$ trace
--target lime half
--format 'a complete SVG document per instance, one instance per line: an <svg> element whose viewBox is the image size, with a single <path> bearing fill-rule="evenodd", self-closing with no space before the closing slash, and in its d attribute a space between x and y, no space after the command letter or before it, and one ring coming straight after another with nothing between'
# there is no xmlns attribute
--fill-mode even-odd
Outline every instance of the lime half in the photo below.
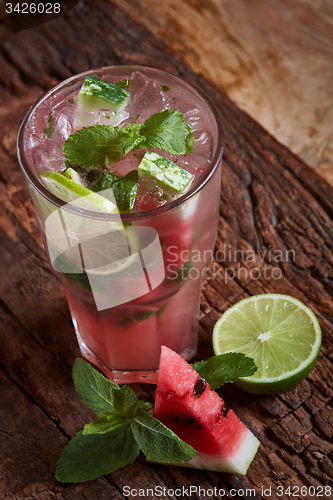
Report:
<svg viewBox="0 0 333 500"><path fill-rule="evenodd" d="M290 296L278 294L265 294L247 298L234 305L226 311L216 323L213 334L213 346L216 355L228 352L241 352L254 359L258 369L251 377L245 377L237 380L236 385L249 392L259 394L274 394L291 390L309 374L316 362L321 346L321 331L319 323L313 312L300 301Z"/></svg>

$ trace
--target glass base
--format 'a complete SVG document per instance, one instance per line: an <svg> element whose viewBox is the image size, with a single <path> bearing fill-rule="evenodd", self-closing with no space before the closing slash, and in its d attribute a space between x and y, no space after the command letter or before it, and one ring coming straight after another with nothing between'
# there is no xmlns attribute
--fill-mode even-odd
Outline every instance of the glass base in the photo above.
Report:
<svg viewBox="0 0 333 500"><path fill-rule="evenodd" d="M99 368L105 375L109 379L118 384L144 383L157 384L158 370L138 371L135 370L131 371L125 371L109 368L85 345L76 327L75 329L78 342L82 356L87 360ZM194 335L191 344L187 346L184 350L179 353L187 362L197 354L197 335Z"/></svg>

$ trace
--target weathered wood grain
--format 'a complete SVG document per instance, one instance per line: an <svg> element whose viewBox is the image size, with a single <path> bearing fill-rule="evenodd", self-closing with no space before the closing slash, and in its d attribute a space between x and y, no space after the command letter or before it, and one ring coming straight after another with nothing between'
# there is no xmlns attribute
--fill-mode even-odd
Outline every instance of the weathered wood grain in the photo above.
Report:
<svg viewBox="0 0 333 500"><path fill-rule="evenodd" d="M219 89L225 92L236 104L247 112L281 142L316 169L333 185L333 109L332 105L333 7L331 0L231 0L168 0L161 2L154 0L115 0L116 4L126 11L134 19L139 19L158 39L168 43L175 51L179 51L190 66L202 74Z"/></svg>
<svg viewBox="0 0 333 500"><path fill-rule="evenodd" d="M262 498L261 487L293 486L328 485L332 477L333 444L331 430L333 382L333 189L314 172L274 139L207 81L187 66L171 48L164 45L110 1L81 1L73 12L46 25L12 36L4 42L0 56L1 147L0 154L0 327L1 396L2 400L0 422L1 498L84 499L123 498L122 486L147 488L159 484L172 488L191 485L216 486L230 492L231 488L254 488L258 499ZM261 440L262 445L246 477L174 468L148 464L141 458L134 464L91 483L73 486L58 484L54 478L55 463L64 443L94 415L78 400L71 379L71 369L75 358L79 353L64 294L60 284L48 268L27 188L15 156L15 138L20 121L33 101L54 83L75 73L104 64L148 64L179 74L205 91L221 111L226 129L226 145L222 183L219 232L215 257L203 288L200 329L200 355L211 355L211 329L223 310L242 298L252 294L269 292L288 293L304 301L317 314L323 330L323 350L315 368L306 380L290 393L273 397L249 395L232 386L220 392L226 401ZM146 399L152 399L153 387L140 385L134 388ZM283 261L273 260L275 255L284 255Z"/></svg>

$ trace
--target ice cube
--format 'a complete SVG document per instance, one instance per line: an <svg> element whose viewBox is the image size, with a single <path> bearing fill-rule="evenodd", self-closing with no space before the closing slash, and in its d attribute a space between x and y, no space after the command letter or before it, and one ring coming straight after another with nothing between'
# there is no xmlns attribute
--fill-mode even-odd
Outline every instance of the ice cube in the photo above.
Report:
<svg viewBox="0 0 333 500"><path fill-rule="evenodd" d="M122 177L126 175L133 170L137 170L143 156L145 152L141 151L131 151L119 161L111 166L112 171L113 171Z"/></svg>
<svg viewBox="0 0 333 500"><path fill-rule="evenodd" d="M63 144L66 139L74 132L74 130L70 116L67 112L67 108L62 108L61 113L54 110L52 111L52 115L53 119L54 129L53 133L51 137L52 140Z"/></svg>
<svg viewBox="0 0 333 500"><path fill-rule="evenodd" d="M65 158L62 149L61 145L57 144L56 142L44 139L39 142L38 146L35 146L32 150L32 158L34 166L37 171L44 172L48 170L60 171L64 169L64 162Z"/></svg>
<svg viewBox="0 0 333 500"><path fill-rule="evenodd" d="M50 124L48 121L50 119L50 115L51 111L49 108L37 108L31 117L28 124L28 128L31 134L35 134L38 136L43 136L45 135L44 130L44 128L48 128Z"/></svg>
<svg viewBox="0 0 333 500"><path fill-rule="evenodd" d="M74 121L74 127L75 131L84 127L94 126L97 122L97 113L93 112L89 112L77 110Z"/></svg>
<svg viewBox="0 0 333 500"><path fill-rule="evenodd" d="M122 110L116 111L104 110L100 110L97 114L96 119L96 123L98 124L116 126L123 122L129 117L129 112L124 109Z"/></svg>
<svg viewBox="0 0 333 500"><path fill-rule="evenodd" d="M133 95L129 104L129 110L134 119L138 113L140 116L137 121L139 123L143 123L150 115L169 108L170 106L170 99L167 95L167 92L162 90L161 85L155 81L148 78L138 72L132 73L131 87L130 89ZM135 93L135 89L137 89L137 93Z"/></svg>

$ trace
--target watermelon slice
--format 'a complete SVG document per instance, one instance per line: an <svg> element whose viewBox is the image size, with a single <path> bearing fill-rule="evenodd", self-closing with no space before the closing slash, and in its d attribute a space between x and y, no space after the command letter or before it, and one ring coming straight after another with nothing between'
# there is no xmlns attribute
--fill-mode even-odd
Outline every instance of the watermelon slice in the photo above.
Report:
<svg viewBox="0 0 333 500"><path fill-rule="evenodd" d="M155 404L153 416L170 428L184 441L192 446L199 454L189 462L176 465L187 467L245 475L259 447L259 442L256 438L239 419L232 410L226 411L224 407L224 403L217 393L210 390L209 384L178 354L166 347L162 346L157 387L155 394Z"/></svg>

